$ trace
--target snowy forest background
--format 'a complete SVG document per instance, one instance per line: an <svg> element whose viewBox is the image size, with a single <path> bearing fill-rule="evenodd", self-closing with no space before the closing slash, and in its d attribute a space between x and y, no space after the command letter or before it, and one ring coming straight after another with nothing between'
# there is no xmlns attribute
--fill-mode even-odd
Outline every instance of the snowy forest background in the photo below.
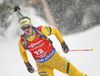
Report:
<svg viewBox="0 0 100 76"><path fill-rule="evenodd" d="M92 28L97 25L100 24L100 0L46 0L47 3L51 11L53 16L54 16L55 21L59 30L62 34L70 34L75 33L86 30ZM10 25L13 18L12 16L8 22L8 18L15 13L13 11L14 6L18 5L21 6L25 6L28 3L33 1L31 0L0 0L0 34L3 35L6 30L4 29L7 29ZM36 14L41 17L45 20L46 20L42 10L43 8L41 4L42 3L35 3L37 4L30 6L36 10ZM26 8L24 7L24 8L22 10ZM18 22L14 23L17 24L17 23Z"/></svg>
<svg viewBox="0 0 100 76"><path fill-rule="evenodd" d="M65 57L72 62L73 66L74 65L81 71L88 74L90 76L100 76L100 34L100 0L44 0L47 2L49 9L50 9L53 16L58 30L59 30L70 49L87 49L94 48L94 51L84 52L69 52L68 54L64 54L61 47L60 48L61 45L57 39L56 40L55 36L50 36L50 37L53 42L53 44L56 49L60 54L61 55ZM20 39L20 34L22 34L23 33L19 26L19 23L18 23L20 16L17 12L14 12L14 6L18 5L21 9L20 12L25 16L26 16L30 17L33 25L37 27L38 26L42 25L43 26L53 26L51 25L50 25L45 16L43 9L44 9L42 4L40 3L42 2L38 2L33 5L26 7L25 5L35 0L0 0L0 76L38 76L38 73L36 72L32 74L28 73L28 72L20 55L18 44L18 40ZM27 52L28 54L28 58L33 67L37 70L37 68L34 60L29 52ZM54 75L57 76L68 76L56 70L54 70Z"/></svg>

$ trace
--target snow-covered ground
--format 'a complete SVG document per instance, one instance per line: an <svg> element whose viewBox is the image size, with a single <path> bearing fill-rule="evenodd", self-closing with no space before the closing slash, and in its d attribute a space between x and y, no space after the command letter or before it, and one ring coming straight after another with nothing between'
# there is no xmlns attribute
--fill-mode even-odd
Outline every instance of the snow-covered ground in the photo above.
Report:
<svg viewBox="0 0 100 76"><path fill-rule="evenodd" d="M64 36L63 37L65 41L71 50L72 49L87 49L94 48L94 51L90 51L88 52L84 51L78 52L69 52L68 54L64 54L62 51L61 47L59 46L61 46L59 42L56 38L55 36L50 36L50 37L53 42L53 44L56 49L60 54L61 55L65 57L75 66L81 71L85 73L89 74L89 76L100 76L100 47L99 48L100 44L100 26L99 26L97 27L96 27L90 30L80 33L72 35ZM10 26L7 34L7 36L5 32L5 37L0 36L0 76L38 76L38 73L36 72L32 74L31 74L27 71L26 66L25 66L23 61L20 55L20 53L18 45L18 41L20 37L15 36L14 34L16 29L15 30L13 25L15 25L16 21L14 23L14 19L11 28ZM27 51L28 57L28 58L30 62L35 69L37 69L36 66L35 62L30 53L28 52ZM38 21L39 17L37 16L33 13L33 14L35 17L36 21L35 21L36 23L35 24L41 25L41 24L46 25L44 20L42 19L40 19L40 24L39 23ZM55 76L68 76L56 70L54 70L54 72Z"/></svg>

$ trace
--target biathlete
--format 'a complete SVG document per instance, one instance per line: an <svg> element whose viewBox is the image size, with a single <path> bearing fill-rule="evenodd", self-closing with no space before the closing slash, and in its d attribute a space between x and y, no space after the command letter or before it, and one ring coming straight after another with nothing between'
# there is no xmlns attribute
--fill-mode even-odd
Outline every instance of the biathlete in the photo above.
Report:
<svg viewBox="0 0 100 76"><path fill-rule="evenodd" d="M31 23L31 19L28 17L23 17L19 20L19 24L24 33L24 34L21 35L21 39L19 40L19 44L20 52L22 59L23 59L28 71L31 73L33 73L35 71L31 64L30 63L27 57L26 49L27 51L28 49L31 53L36 62L37 68L38 68L38 72L39 76L54 76L53 69L56 69L68 75L69 76L88 76L88 75L81 72L75 67L72 64L72 63L60 56L59 55L59 54L54 47L53 48L52 41L46 37L49 35L55 35L61 44L62 48L64 53L68 53L69 49L62 37L60 33L56 28L45 26L34 27Z"/></svg>

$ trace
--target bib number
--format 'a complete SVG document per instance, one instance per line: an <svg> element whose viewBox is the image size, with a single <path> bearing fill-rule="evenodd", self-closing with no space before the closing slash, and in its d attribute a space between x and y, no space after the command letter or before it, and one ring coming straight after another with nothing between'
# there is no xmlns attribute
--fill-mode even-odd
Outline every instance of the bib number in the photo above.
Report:
<svg viewBox="0 0 100 76"><path fill-rule="evenodd" d="M33 52L37 55L39 55L43 53L44 51L42 49L38 49L40 50Z"/></svg>

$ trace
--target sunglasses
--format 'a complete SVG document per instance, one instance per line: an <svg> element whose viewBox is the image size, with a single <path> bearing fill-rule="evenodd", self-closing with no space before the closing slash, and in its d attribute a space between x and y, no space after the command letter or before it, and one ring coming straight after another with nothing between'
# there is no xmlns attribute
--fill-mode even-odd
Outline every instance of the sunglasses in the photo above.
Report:
<svg viewBox="0 0 100 76"><path fill-rule="evenodd" d="M27 25L27 26L20 28L23 30L25 30L27 28L28 30L31 26L32 25Z"/></svg>

